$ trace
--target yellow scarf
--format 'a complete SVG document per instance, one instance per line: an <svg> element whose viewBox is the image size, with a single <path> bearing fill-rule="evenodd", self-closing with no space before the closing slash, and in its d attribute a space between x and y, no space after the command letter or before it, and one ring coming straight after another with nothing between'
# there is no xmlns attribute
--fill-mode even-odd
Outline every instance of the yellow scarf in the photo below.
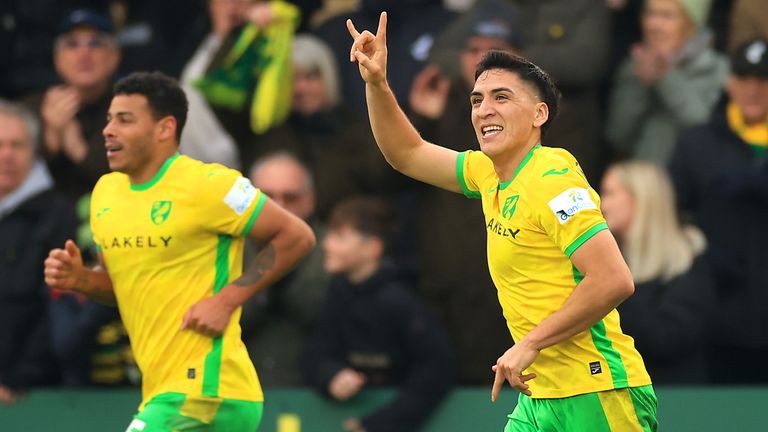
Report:
<svg viewBox="0 0 768 432"><path fill-rule="evenodd" d="M750 126L746 124L742 113L738 107L734 102L729 102L727 109L727 118L730 129L744 141L751 146L758 156L768 156L768 119L764 122L756 125Z"/></svg>

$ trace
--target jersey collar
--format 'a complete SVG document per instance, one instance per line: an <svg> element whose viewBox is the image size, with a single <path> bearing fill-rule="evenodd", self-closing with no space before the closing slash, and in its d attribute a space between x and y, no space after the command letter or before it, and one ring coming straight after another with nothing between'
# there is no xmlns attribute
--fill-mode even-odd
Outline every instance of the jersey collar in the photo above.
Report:
<svg viewBox="0 0 768 432"><path fill-rule="evenodd" d="M130 189L134 191L144 191L150 188L156 184L164 175L171 165L180 155L177 151L172 156L167 159L152 179L145 183L141 184L131 184Z"/></svg>
<svg viewBox="0 0 768 432"><path fill-rule="evenodd" d="M541 147L541 144L538 144L532 148L525 157L515 171L512 178L510 180L503 182L499 182L498 190L503 190L509 186L514 180L518 175L522 169L528 162L533 156L535 150Z"/></svg>

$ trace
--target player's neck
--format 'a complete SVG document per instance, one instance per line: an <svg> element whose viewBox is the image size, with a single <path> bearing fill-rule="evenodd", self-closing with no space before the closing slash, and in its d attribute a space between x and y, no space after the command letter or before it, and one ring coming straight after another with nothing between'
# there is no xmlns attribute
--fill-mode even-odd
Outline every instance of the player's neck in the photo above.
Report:
<svg viewBox="0 0 768 432"><path fill-rule="evenodd" d="M499 182L506 182L513 179L518 169L532 149L540 143L540 136L533 136L523 144L512 147L502 155L493 158L494 168L499 178Z"/></svg>
<svg viewBox="0 0 768 432"><path fill-rule="evenodd" d="M145 164L137 171L129 175L131 184L136 185L143 185L153 180L169 158L171 158L177 151L177 147L168 147L164 146L162 150L158 149L158 152Z"/></svg>

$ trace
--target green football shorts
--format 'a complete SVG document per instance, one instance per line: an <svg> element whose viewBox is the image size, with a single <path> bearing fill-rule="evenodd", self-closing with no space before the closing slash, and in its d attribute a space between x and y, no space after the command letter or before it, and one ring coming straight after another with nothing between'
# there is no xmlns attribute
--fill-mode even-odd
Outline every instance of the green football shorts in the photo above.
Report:
<svg viewBox="0 0 768 432"><path fill-rule="evenodd" d="M651 385L612 390L555 399L536 399L520 394L517 405L510 415L504 432L655 432L657 428L656 412L657 408L657 398Z"/></svg>
<svg viewBox="0 0 768 432"><path fill-rule="evenodd" d="M135 417L128 427L126 432L223 432L256 432L261 420L263 411L263 402L258 402L230 399L203 397L190 397L181 393L163 393L153 397Z"/></svg>

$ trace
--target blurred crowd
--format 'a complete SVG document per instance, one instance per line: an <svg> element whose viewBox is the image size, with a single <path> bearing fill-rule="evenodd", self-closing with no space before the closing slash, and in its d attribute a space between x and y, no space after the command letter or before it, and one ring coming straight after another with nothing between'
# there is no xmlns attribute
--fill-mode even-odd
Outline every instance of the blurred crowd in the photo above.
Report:
<svg viewBox="0 0 768 432"><path fill-rule="evenodd" d="M604 215L635 277L636 294L619 307L622 328L634 338L655 384L768 384L768 277L761 267L768 261L768 230L761 218L768 208L768 3L763 0L116 0L24 0L0 4L0 252L0 402L10 403L34 386L94 386L136 385L140 379L117 311L69 292L55 292L43 284L43 262L49 250L73 238L95 263L95 249L88 226L90 190L108 169L102 133L115 79L137 70L159 70L178 78L189 99L188 122L181 139L180 153L239 169L276 202L308 222L319 236L318 248L286 278L248 301L242 314L243 337L264 386L309 386L329 397L344 401L366 386L397 386L401 393L389 405L361 420L367 430L414 430L453 385L489 385L492 364L512 343L487 269L482 209L462 196L418 184L393 171L379 153L367 121L364 84L349 57L350 39L344 21L351 17L358 29L375 29L380 10L388 10L389 85L424 139L459 151L479 147L471 123L469 97L476 63L488 49L505 49L530 59L553 75L562 94L562 110L542 144L568 149L577 159L601 196Z"/></svg>

